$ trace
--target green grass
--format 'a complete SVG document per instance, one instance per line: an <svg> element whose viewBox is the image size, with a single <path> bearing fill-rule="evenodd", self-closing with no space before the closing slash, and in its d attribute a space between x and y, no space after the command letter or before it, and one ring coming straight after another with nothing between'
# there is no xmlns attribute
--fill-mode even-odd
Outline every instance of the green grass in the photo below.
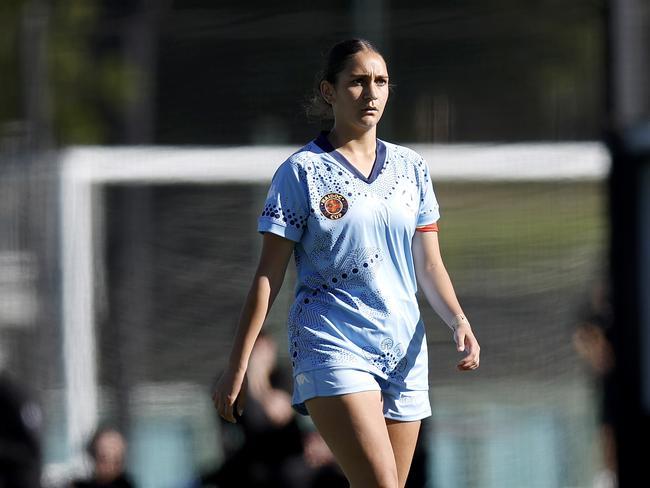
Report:
<svg viewBox="0 0 650 488"><path fill-rule="evenodd" d="M462 268L475 265L475 259L483 259L485 266L510 267L523 262L566 258L584 251L601 253L606 243L607 231L605 190L603 184L594 182L474 183L443 183L436 184L436 193L441 207L440 238L446 263L453 268Z"/></svg>

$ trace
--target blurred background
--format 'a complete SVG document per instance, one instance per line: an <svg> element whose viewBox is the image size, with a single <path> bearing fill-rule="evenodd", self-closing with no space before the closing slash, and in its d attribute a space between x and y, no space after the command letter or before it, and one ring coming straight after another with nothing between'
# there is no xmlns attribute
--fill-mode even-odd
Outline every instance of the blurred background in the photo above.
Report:
<svg viewBox="0 0 650 488"><path fill-rule="evenodd" d="M608 177L612 158L603 140L608 129L648 114L643 90L631 93L631 113L616 112L611 77L611 5L604 0L455 0L392 2L388 0L336 0L329 3L183 0L1 0L0 17L0 369L24 392L43 486L59 487L93 471L85 447L98 425L112 425L126 439L126 467L135 485L144 488L198 486L197 477L222 465L240 438L217 421L209 391L225 362L261 244L255 224L275 167L329 124L308 121L303 110L328 47L352 35L369 38L384 53L395 88L378 130L380 138L417 149L428 161L442 213L440 238L447 266L482 346L482 366L475 374L456 373L457 358L448 329L422 301L428 332L433 417L424 424L420 448L424 478L411 486L486 488L614 487L616 468L610 410L605 395L614 360L610 336ZM296 277L291 269L265 328L278 345L276 369L287 371L285 320ZM626 0L644 15L649 18L646 2ZM298 419L299 428L309 433L309 421Z"/></svg>

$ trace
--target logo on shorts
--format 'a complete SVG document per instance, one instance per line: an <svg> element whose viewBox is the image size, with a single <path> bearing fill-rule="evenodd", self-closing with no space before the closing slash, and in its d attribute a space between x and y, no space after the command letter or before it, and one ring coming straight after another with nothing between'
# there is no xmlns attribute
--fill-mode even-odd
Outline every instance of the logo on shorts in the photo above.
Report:
<svg viewBox="0 0 650 488"><path fill-rule="evenodd" d="M310 382L307 376L302 373L300 373L300 374L296 376L296 381L299 385L303 385L304 383L308 383Z"/></svg>
<svg viewBox="0 0 650 488"><path fill-rule="evenodd" d="M420 403L421 399L417 396L413 395L409 395L402 393L399 399L399 403L402 405L414 405Z"/></svg>
<svg viewBox="0 0 650 488"><path fill-rule="evenodd" d="M330 193L321 198L320 204L320 212L326 217L332 220L337 220L343 217L348 212L348 203L345 197L337 193Z"/></svg>

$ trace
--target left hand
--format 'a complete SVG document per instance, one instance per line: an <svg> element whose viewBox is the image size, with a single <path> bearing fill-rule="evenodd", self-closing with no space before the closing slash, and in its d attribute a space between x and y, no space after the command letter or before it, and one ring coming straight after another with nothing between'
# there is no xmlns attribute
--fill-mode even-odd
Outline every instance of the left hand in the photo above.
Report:
<svg viewBox="0 0 650 488"><path fill-rule="evenodd" d="M215 407L222 418L231 423L236 423L234 412L236 408L239 417L243 414L246 399L247 387L247 376L245 370L234 370L228 367L222 374L213 392L212 398Z"/></svg>
<svg viewBox="0 0 650 488"><path fill-rule="evenodd" d="M469 323L462 323L454 330L454 340L457 346L457 351L462 352L466 352L466 356L457 364L457 369L461 371L469 371L477 369L479 367L480 357L480 347Z"/></svg>

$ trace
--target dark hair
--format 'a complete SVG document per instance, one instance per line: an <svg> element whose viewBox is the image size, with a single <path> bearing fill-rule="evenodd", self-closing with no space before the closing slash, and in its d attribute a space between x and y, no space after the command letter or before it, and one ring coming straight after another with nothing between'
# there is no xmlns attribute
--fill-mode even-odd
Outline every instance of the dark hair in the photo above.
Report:
<svg viewBox="0 0 650 488"><path fill-rule="evenodd" d="M344 70L349 59L357 53L363 51L371 51L383 57L376 47L368 40L360 38L353 38L341 41L332 46L324 59L323 67L317 74L313 88L306 105L305 108L308 119L313 120L332 119L333 115L331 107L323 98L320 91L320 85L322 81L327 81L335 85L339 74Z"/></svg>

